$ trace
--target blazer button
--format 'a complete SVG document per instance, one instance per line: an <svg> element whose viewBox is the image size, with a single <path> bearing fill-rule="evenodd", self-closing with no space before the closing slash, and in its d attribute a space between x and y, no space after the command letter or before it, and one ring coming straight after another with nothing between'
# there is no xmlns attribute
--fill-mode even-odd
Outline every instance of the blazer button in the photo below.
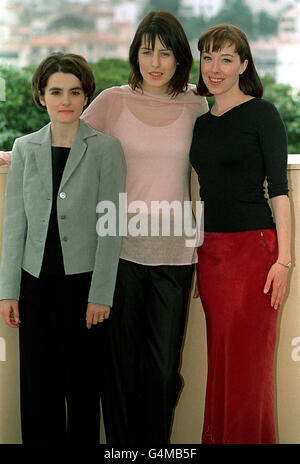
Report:
<svg viewBox="0 0 300 464"><path fill-rule="evenodd" d="M60 219L65 219L66 217L66 215L60 215Z"/></svg>
<svg viewBox="0 0 300 464"><path fill-rule="evenodd" d="M61 192L59 195L61 199L65 199L66 197L67 196L65 192Z"/></svg>
<svg viewBox="0 0 300 464"><path fill-rule="evenodd" d="M68 237L66 236L64 236L63 239L63 241L66 241L64 242L68 241Z"/></svg>

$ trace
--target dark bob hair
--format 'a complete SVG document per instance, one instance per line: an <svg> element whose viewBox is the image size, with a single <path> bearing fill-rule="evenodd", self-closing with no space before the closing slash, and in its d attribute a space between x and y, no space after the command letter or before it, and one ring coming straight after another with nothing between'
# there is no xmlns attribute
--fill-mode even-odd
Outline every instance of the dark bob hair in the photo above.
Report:
<svg viewBox="0 0 300 464"><path fill-rule="evenodd" d="M151 49L154 49L157 36L165 48L172 50L177 63L176 71L169 83L168 90L170 95L174 96L186 90L188 84L189 76L193 61L191 50L185 33L180 23L175 16L168 12L164 11L155 11L148 14L141 22L138 27L130 47L129 54L129 59L131 70L128 81L129 84L134 91L137 87L142 89L142 84L143 78L139 67L138 58L138 54L144 35Z"/></svg>
<svg viewBox="0 0 300 464"><path fill-rule="evenodd" d="M51 54L42 61L36 69L32 78L32 88L33 98L36 104L41 108L45 110L47 109L40 103L39 95L44 95L48 80L51 75L57 72L68 73L75 75L81 82L84 93L87 98L87 102L85 106L86 108L88 106L95 92L95 83L93 73L86 60L82 56L74 54L66 54L59 52Z"/></svg>
<svg viewBox="0 0 300 464"><path fill-rule="evenodd" d="M263 87L260 79L256 71L249 43L246 36L243 31L234 25L221 24L212 27L202 34L198 42L198 49L200 52L200 73L197 88L199 95L206 96L211 96L202 78L201 67L201 56L202 52L218 51L227 44L235 46L235 52L239 55L241 63L248 59L248 64L244 72L240 75L239 84L240 90L246 94L254 97L261 98L263 94Z"/></svg>

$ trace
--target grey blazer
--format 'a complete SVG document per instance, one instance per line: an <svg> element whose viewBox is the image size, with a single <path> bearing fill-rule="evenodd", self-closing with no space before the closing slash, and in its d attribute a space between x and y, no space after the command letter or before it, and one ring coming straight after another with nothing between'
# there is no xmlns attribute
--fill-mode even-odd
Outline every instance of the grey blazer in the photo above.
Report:
<svg viewBox="0 0 300 464"><path fill-rule="evenodd" d="M37 132L16 139L13 149L11 165L7 178L1 267L0 268L0 299L19 299L22 268L37 278L40 275L52 204L56 200L59 232L61 242L65 273L74 274L93 271L89 297L90 302L112 305L113 296L121 244L121 238L117 232L116 236L98 236L96 229L97 220L96 207L101 200L110 200L115 204L118 220L119 194L125 190L125 162L121 146L115 138L96 131L82 120L70 151L61 182L58 197L52 199L52 175L50 123Z"/></svg>

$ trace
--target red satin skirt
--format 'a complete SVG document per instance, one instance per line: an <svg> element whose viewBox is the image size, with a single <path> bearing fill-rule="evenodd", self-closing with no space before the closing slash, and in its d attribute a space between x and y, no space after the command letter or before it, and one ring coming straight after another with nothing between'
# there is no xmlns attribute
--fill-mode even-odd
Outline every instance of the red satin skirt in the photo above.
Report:
<svg viewBox="0 0 300 464"><path fill-rule="evenodd" d="M198 249L198 284L207 324L208 364L208 374L202 444L271 444L276 443L274 417L274 357L278 311L271 307L271 289L267 295L263 291L268 272L278 255L276 230L271 229L240 232L225 233L205 232L203 245Z"/></svg>

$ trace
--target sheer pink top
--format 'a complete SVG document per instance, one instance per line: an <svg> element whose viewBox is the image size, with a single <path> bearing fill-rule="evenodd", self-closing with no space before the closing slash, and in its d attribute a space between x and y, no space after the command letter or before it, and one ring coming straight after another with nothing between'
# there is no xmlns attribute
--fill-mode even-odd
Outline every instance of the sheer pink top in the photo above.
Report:
<svg viewBox="0 0 300 464"><path fill-rule="evenodd" d="M190 200L190 171L189 154L194 124L197 117L208 111L206 99L193 93L194 86L189 86L189 90L174 98L168 95L158 96L137 90L133 91L129 85L107 89L98 95L81 116L94 129L115 137L119 140L123 149L127 167L126 193L128 210L127 225L120 258L142 264L151 265L182 265L197 262L197 255L195 247L186 246L186 236L183 229L179 235L174 229L174 219L178 211L174 208L163 208L159 211L155 209L158 202L167 201L169 205L174 201L183 205L184 200ZM162 228L163 215L170 217L170 231ZM158 232L155 225L159 221ZM154 227L151 235L151 226L155 223ZM144 203L132 203L139 201Z"/></svg>

